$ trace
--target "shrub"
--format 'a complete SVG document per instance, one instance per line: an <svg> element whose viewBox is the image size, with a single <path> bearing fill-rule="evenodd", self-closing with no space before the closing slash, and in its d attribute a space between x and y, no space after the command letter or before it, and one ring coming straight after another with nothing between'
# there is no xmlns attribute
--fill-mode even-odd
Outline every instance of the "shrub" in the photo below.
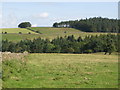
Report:
<svg viewBox="0 0 120 90"><path fill-rule="evenodd" d="M7 32L3 33L6 34L7 34Z"/></svg>
<svg viewBox="0 0 120 90"><path fill-rule="evenodd" d="M31 34L31 32L28 32L28 34Z"/></svg>
<svg viewBox="0 0 120 90"><path fill-rule="evenodd" d="M22 34L22 32L19 32L19 34Z"/></svg>
<svg viewBox="0 0 120 90"><path fill-rule="evenodd" d="M36 31L36 33L39 33L39 31Z"/></svg>
<svg viewBox="0 0 120 90"><path fill-rule="evenodd" d="M66 32L67 31L63 32L66 33Z"/></svg>

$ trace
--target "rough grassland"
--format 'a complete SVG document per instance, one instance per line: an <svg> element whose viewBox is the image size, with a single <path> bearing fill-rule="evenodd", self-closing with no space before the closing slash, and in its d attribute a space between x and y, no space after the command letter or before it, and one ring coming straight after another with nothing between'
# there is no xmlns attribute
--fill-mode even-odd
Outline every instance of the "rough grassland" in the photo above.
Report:
<svg viewBox="0 0 120 90"><path fill-rule="evenodd" d="M70 28L59 28L45 27L32 27L29 29L35 30L33 31L38 31L43 34L25 34L26 30L25 28L25 32L23 28L24 33L23 31L24 34L18 34L19 32L18 33L17 29L11 29L9 30L8 28L8 31L13 30L12 32L15 31L13 32L17 34L3 34L2 33L2 38L3 40L8 39L8 40L16 42L24 39L32 39L40 37L44 39L49 38L47 39L51 39L50 40L55 38L58 37L62 36L62 37L70 35L74 35L76 38L80 36L84 38L86 35L93 35L108 34L106 33L90 33L82 32L76 29ZM27 32L30 32L30 30L27 30ZM6 30L7 32L7 29Z"/></svg>
<svg viewBox="0 0 120 90"><path fill-rule="evenodd" d="M29 32L33 34L38 34L34 32L24 28L2 28L4 29L0 29L0 33L2 33L3 31L3 33L7 32L9 35L9 33L13 33L18 34L20 32L24 34L28 34Z"/></svg>
<svg viewBox="0 0 120 90"><path fill-rule="evenodd" d="M11 75L8 79L3 82L3 87L14 88L117 88L118 86L118 56L114 54L112 55L103 55L103 53L89 54L39 54L35 53L37 54L30 54L27 56L25 58L27 62L26 63L27 67L26 71L24 71L24 69L21 70L25 72L20 72L19 73L19 74L12 72L11 74L9 73L9 75ZM17 64L17 71L21 66L19 67L18 68L19 65ZM3 69L7 67L8 66L3 66ZM13 65L12 63L12 67L14 68L15 64ZM8 73L6 74L7 76L8 74Z"/></svg>

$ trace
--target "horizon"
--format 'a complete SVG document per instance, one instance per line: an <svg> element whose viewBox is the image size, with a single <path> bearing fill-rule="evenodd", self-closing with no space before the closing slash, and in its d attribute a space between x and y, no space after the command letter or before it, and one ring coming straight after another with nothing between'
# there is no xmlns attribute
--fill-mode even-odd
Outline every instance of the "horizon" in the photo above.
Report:
<svg viewBox="0 0 120 90"><path fill-rule="evenodd" d="M31 27L53 27L53 26L31 26ZM10 27L3 27L3 28L0 28L0 29L4 29L4 28L10 28ZM107 18L107 19L115 19L115 18ZM12 27L12 28L19 28L19 27ZM101 17L101 18L106 18L106 17ZM84 18L84 19L89 19L89 18ZM62 22L62 21L56 23L59 23ZM118 21L119 19L116 18ZM95 17L92 17L92 18L95 18ZM78 20L81 20L81 19L78 19ZM97 19L98 17L96 17ZM91 17L90 17L91 18ZM69 20L70 21L70 20ZM22 22L21 23L22 23ZM55 23L55 22L54 22Z"/></svg>
<svg viewBox="0 0 120 90"><path fill-rule="evenodd" d="M0 17L3 21L2 22L2 26L0 28L17 28L18 24L20 24L22 22L26 22L26 21L31 23L33 27L52 27L52 24L56 22L66 21L71 20L78 20L88 18L99 17L113 19L118 19L118 3L116 2L71 2L73 3L67 2L62 2L64 3L59 2L55 3L56 2L18 2L4 2L2 5L2 15L1 13Z"/></svg>

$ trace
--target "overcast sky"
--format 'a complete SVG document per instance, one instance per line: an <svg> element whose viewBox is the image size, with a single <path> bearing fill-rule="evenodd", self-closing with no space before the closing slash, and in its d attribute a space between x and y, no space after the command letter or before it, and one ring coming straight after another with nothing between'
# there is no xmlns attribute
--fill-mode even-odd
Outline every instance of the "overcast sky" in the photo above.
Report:
<svg viewBox="0 0 120 90"><path fill-rule="evenodd" d="M31 22L32 26L53 26L51 25L55 22L58 22L68 20L75 20L83 18L97 17L102 16L100 17L113 18L118 18L118 3L116 2L55 2L57 3L51 2L32 2L6 2L2 3L2 11L0 15L0 18L2 18L2 28L12 28L17 27L17 25L21 22L27 21Z"/></svg>

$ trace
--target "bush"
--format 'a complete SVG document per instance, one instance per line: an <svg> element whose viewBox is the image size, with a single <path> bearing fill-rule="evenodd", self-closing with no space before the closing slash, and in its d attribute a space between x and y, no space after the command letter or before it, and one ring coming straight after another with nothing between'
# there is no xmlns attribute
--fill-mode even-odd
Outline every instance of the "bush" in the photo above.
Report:
<svg viewBox="0 0 120 90"><path fill-rule="evenodd" d="M28 32L28 34L31 34L31 32Z"/></svg>
<svg viewBox="0 0 120 90"><path fill-rule="evenodd" d="M66 33L66 32L67 31L63 32Z"/></svg>
<svg viewBox="0 0 120 90"><path fill-rule="evenodd" d="M42 34L40 31L34 31L37 33Z"/></svg>
<svg viewBox="0 0 120 90"><path fill-rule="evenodd" d="M7 34L7 32L3 33L6 34Z"/></svg>
<svg viewBox="0 0 120 90"><path fill-rule="evenodd" d="M39 31L36 31L36 33L39 33Z"/></svg>
<svg viewBox="0 0 120 90"><path fill-rule="evenodd" d="M22 34L22 32L19 32L19 34Z"/></svg>

